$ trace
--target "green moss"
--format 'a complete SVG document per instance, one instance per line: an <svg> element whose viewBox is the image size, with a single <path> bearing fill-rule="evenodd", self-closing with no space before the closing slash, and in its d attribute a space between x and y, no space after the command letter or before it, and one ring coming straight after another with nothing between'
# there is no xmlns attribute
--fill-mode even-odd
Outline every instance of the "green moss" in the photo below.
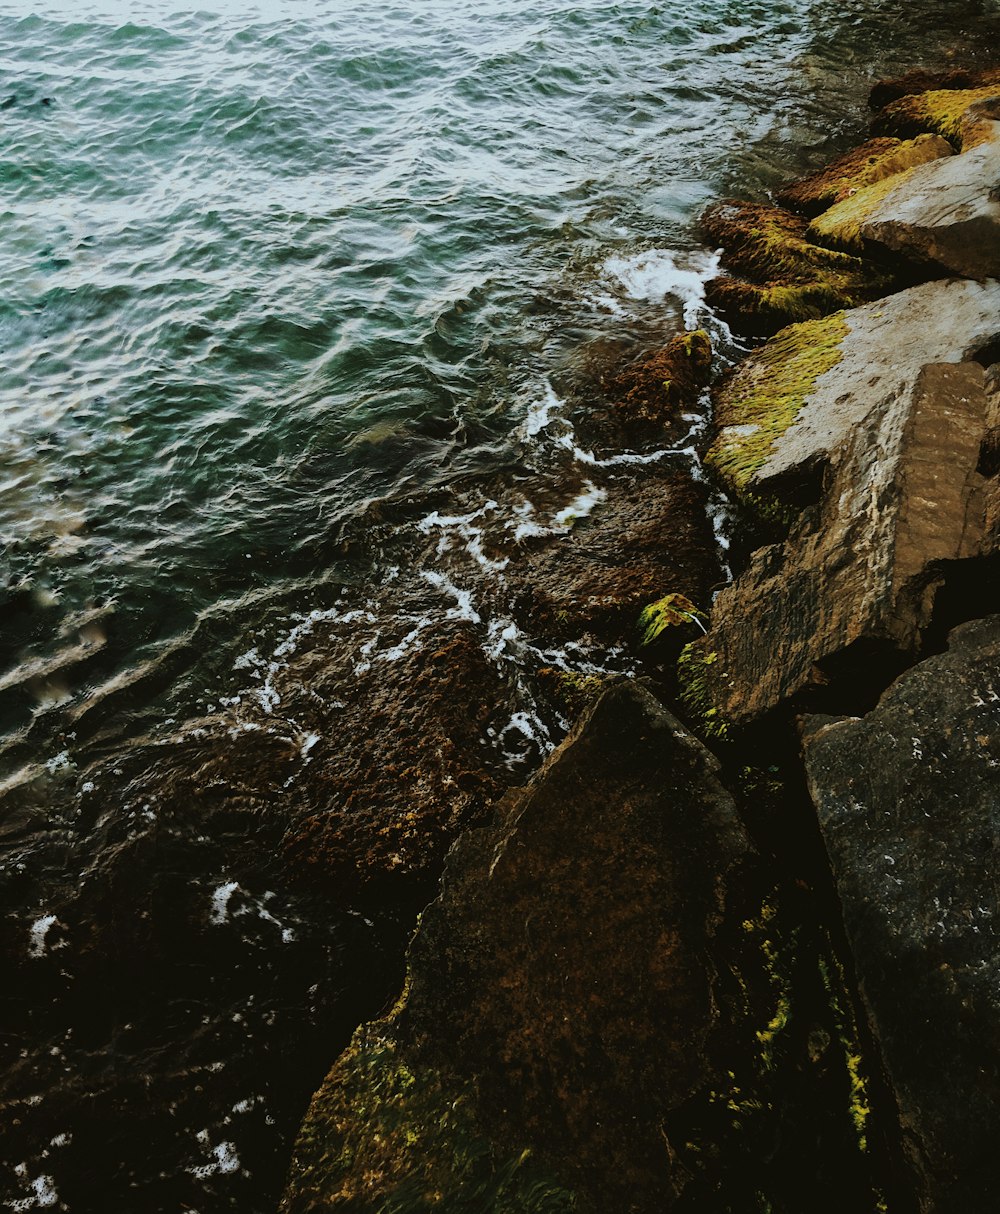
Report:
<svg viewBox="0 0 1000 1214"><path fill-rule="evenodd" d="M848 1084L848 1112L861 1151L868 1151L868 1127L871 1110L869 1091L869 1080L864 1064L856 1020L844 993L846 989L842 967L834 958L829 965L821 956L819 960L820 975L832 1010L843 1055ZM831 973L831 964L834 969L836 981Z"/></svg>
<svg viewBox="0 0 1000 1214"><path fill-rule="evenodd" d="M716 397L716 436L704 461L740 496L745 494L752 476L766 463L776 441L794 422L818 379L841 360L841 343L849 331L843 312L825 318L789 326L752 354L722 386Z"/></svg>
<svg viewBox="0 0 1000 1214"><path fill-rule="evenodd" d="M883 179L856 191L813 220L809 231L819 239L825 240L842 247L860 251L864 244L860 230L861 226L899 184L907 178L912 169Z"/></svg>
<svg viewBox="0 0 1000 1214"><path fill-rule="evenodd" d="M656 640L666 629L695 623L705 632L703 621L707 618L685 595L676 592L667 595L644 608L639 617L638 628L641 634L640 647L646 647Z"/></svg>
<svg viewBox="0 0 1000 1214"><path fill-rule="evenodd" d="M678 683L681 701L704 736L720 740L725 739L729 732L729 723L713 701L709 671L719 659L715 651L706 651L705 641L696 641L685 646L678 659Z"/></svg>
<svg viewBox="0 0 1000 1214"><path fill-rule="evenodd" d="M290 1212L318 1208L349 1211L353 1214L428 1214L432 1211L473 1214L571 1214L575 1199L540 1170L530 1152L505 1143L499 1152L478 1123L474 1086L444 1077L440 1072L410 1061L392 1038L373 1031L358 1036L314 1101L300 1135L286 1201Z"/></svg>

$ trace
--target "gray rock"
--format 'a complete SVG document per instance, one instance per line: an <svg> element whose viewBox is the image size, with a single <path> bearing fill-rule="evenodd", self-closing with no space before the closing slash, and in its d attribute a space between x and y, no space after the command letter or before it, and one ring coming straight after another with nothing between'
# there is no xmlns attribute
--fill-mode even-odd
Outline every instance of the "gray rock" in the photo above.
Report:
<svg viewBox="0 0 1000 1214"><path fill-rule="evenodd" d="M829 462L860 425L870 424L868 419L888 409L912 388L927 363L964 362L1000 338L1000 280L984 282L955 279L924 284L880 301L843 313L849 331L840 343L841 360L817 379L792 425L776 441L768 458L751 482L755 493L779 489L782 481Z"/></svg>
<svg viewBox="0 0 1000 1214"><path fill-rule="evenodd" d="M1000 275L1000 122L989 122L994 136L958 156L942 159L912 169L870 212L859 228L862 239L914 260L935 263L954 273L980 279Z"/></svg>
<svg viewBox="0 0 1000 1214"><path fill-rule="evenodd" d="M1000 889L1000 615L962 626L951 635L949 652L917 664L891 687L875 710L863 719L807 718L804 728L804 751L809 783L834 873L863 998L899 1107L905 1150L916 1178L921 1214L993 1214L1000 1191L1000 1156L995 1148L1000 1117Z"/></svg>
<svg viewBox="0 0 1000 1214"><path fill-rule="evenodd" d="M843 672L850 659L887 661L915 651L931 617L935 594L943 579L947 563L978 555L983 545L983 479L977 470L987 408L983 368L975 363L924 366L914 383L868 412L842 442L819 509L802 517L785 543L757 551L748 569L716 599L711 630L698 647L711 660L701 666L702 690L724 719L741 723L757 718Z"/></svg>

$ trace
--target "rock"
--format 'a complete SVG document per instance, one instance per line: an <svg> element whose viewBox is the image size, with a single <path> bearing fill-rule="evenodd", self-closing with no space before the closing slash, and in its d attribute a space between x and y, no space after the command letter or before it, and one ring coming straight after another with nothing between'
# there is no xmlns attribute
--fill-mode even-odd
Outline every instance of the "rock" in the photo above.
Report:
<svg viewBox="0 0 1000 1214"><path fill-rule="evenodd" d="M1000 75L986 83L970 89L937 89L913 95L904 96L886 106L872 121L872 133L877 136L915 137L921 133L936 133L948 139L953 145L965 150L992 136L975 108L978 103L990 103L1000 98Z"/></svg>
<svg viewBox="0 0 1000 1214"><path fill-rule="evenodd" d="M830 859L864 1001L898 1105L906 1152L914 1173L921 1214L992 1214L1000 1187L1000 1165L996 1150L997 1110L1000 1105L1000 915L997 881L1000 817L1000 615L967 624L952 633L948 651L913 667L884 694L876 709L861 719L807 718L803 742L809 785Z"/></svg>
<svg viewBox="0 0 1000 1214"><path fill-rule="evenodd" d="M743 885L754 853L712 757L641 685L618 680L603 693L531 785L511 799L497 825L466 834L450 854L441 896L424 914L411 947L406 995L390 1019L362 1030L315 1098L299 1139L282 1210L287 1214L344 1209L413 1211L432 1205L478 1211L661 1211L672 1207L690 1174L677 1163L664 1118L697 1091L724 1080L718 1050L745 1011L726 976L727 938L745 912Z"/></svg>
<svg viewBox="0 0 1000 1214"><path fill-rule="evenodd" d="M1000 336L1000 281L941 280L918 286L867 306L787 328L751 355L715 391L715 434L705 461L739 496L754 498L772 494L798 507L818 499L823 470L868 418L910 396L922 368L929 363L962 362L991 347Z"/></svg>
<svg viewBox="0 0 1000 1214"><path fill-rule="evenodd" d="M643 356L619 373L614 380L614 406L620 419L626 427L642 430L662 430L664 423L673 419L678 411L695 406L702 391L708 384L711 370L712 354L710 339L703 329L675 335L663 349Z"/></svg>
<svg viewBox="0 0 1000 1214"><path fill-rule="evenodd" d="M869 107L878 110L903 97L938 90L970 89L1000 82L1000 69L972 70L963 67L942 72L934 72L923 69L915 69L899 77L878 81L869 94Z"/></svg>
<svg viewBox="0 0 1000 1214"><path fill-rule="evenodd" d="M707 603L711 588L721 577L714 535L707 511L707 487L665 464L622 465L606 470L596 468L583 493L599 498L590 513L567 525L565 538L555 544L549 539L526 541L523 556L505 571L519 617L531 632L561 642L592 635L611 643L633 642L639 612L666 593L681 593L697 604Z"/></svg>
<svg viewBox="0 0 1000 1214"><path fill-rule="evenodd" d="M905 655L914 653L932 616L935 595L949 563L980 554L983 542L983 481L977 470L986 414L984 371L978 363L925 365L912 385L898 387L857 419L851 432L842 438L818 508L803 515L784 543L756 551L748 569L715 600L710 634L687 651L683 676L689 703L717 733L723 721L745 724L783 705L823 694L835 675L855 698Z"/></svg>
<svg viewBox="0 0 1000 1214"><path fill-rule="evenodd" d="M771 333L787 323L821 317L832 311L872 300L892 288L892 279L884 270L857 257L818 245L806 239L806 220L785 210L761 204L725 202L710 207L700 221L707 240L722 247L722 265L742 277L716 277L706 287L706 300L730 320L748 332Z"/></svg>
<svg viewBox="0 0 1000 1214"><path fill-rule="evenodd" d="M872 184L897 175L915 166L953 155L955 151L946 140L936 135L924 134L907 141L889 137L872 139L847 152L822 169L782 189L778 195L778 202L808 216L814 216Z"/></svg>
<svg viewBox="0 0 1000 1214"><path fill-rule="evenodd" d="M900 177L865 189L837 205L813 222L812 231L820 237L852 250L878 248L919 263L930 263L949 272L980 279L1000 275L1000 122L988 120L991 136L958 156L938 160L916 167ZM1000 100L995 103L1000 114Z"/></svg>

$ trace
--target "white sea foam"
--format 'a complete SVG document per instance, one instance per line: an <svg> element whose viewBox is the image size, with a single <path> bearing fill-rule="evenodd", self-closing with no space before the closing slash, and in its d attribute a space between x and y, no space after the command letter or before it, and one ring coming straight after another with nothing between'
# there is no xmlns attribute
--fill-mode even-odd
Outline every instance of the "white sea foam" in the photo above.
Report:
<svg viewBox="0 0 1000 1214"><path fill-rule="evenodd" d="M29 1196L5 1203L8 1209L18 1214L37 1209L42 1209L54 1207L59 1199L53 1176L41 1175L32 1180L29 1185L31 1192ZM22 1177L26 1175L26 1166L21 1164L14 1169L16 1174Z"/></svg>
<svg viewBox="0 0 1000 1214"><path fill-rule="evenodd" d="M717 274L719 263L719 254L694 251L683 255L666 249L651 249L629 255L609 257L603 264L602 275L617 282L627 297L633 300L655 302L671 296L681 304L686 329L697 329L704 302L706 282Z"/></svg>
<svg viewBox="0 0 1000 1214"><path fill-rule="evenodd" d="M525 439L533 438L547 428L553 418L553 413L561 406L562 402L553 389L550 383L546 382L543 387L541 398L533 402L520 428L520 435Z"/></svg>
<svg viewBox="0 0 1000 1214"><path fill-rule="evenodd" d="M239 882L232 881L221 884L214 891L212 895L212 907L210 920L213 924L220 925L227 921L229 912L228 908L231 897L239 888Z"/></svg>
<svg viewBox="0 0 1000 1214"><path fill-rule="evenodd" d="M206 1179L213 1176L231 1174L239 1170L240 1164L234 1143L224 1141L219 1143L209 1151L209 1162L186 1169L187 1171L198 1179ZM209 1135L207 1130L202 1130L196 1136L199 1143L205 1148L209 1148Z"/></svg>
<svg viewBox="0 0 1000 1214"><path fill-rule="evenodd" d="M564 528L583 518L587 517L607 496L607 492L596 486L591 482L587 482L582 492L565 507L558 511L553 518L553 525L560 528Z"/></svg>
<svg viewBox="0 0 1000 1214"><path fill-rule="evenodd" d="M482 623L481 617L472 605L472 593L455 586L445 575L433 570L422 570L420 576L444 594L454 597L456 601L456 606L448 609L445 613L445 619L464 620L475 624Z"/></svg>
<svg viewBox="0 0 1000 1214"><path fill-rule="evenodd" d="M57 922L57 916L49 914L41 917L34 921L30 928L29 949L29 956L36 958L44 956L46 949L46 939L49 931Z"/></svg>

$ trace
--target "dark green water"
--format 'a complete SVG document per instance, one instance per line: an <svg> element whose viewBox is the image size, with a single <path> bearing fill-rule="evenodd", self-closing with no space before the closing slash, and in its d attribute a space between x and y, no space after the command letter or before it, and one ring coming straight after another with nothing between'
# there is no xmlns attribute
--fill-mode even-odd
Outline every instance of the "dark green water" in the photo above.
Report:
<svg viewBox="0 0 1000 1214"><path fill-rule="evenodd" d="M695 220L706 202L728 192L753 197L860 136L867 82L884 73L961 58L996 40L996 5L781 3L416 2L239 4L210 0L194 13L158 4L0 5L0 710L8 788L29 799L40 774L72 772L79 713L142 665L172 652L162 677L130 698L129 714L184 719L245 688L249 669L266 712L268 664L314 611L352 627L359 662L383 657L439 613L458 613L481 629L484 647L518 661L494 584L527 525L556 532L570 514L600 507L593 468L630 457L627 450L594 455L573 437L570 384L580 393L580 352L599 340L646 341L698 322L711 328L725 360L739 348L699 303L712 252L700 246ZM156 1175L188 1175L187 1210L272 1210L294 1123L272 1120L247 1155L230 1105L244 1103L239 1072L259 1065L252 1034L227 1057L227 1075L194 1122L160 1137L151 1113L148 1158L109 1152L119 1192L142 1188L137 1211L159 1209ZM41 1138L0 1159L10 1209L56 1208L73 1186L73 1210L103 1209L97 1178L83 1184ZM11 957L32 956L49 909L44 874L18 904L8 899ZM529 766L552 741L526 704L513 704L515 728L496 745ZM536 500L493 497L498 470L528 462L545 483ZM22 832L2 852L9 871L31 869L34 840ZM614 667L617 656L587 652L551 658L572 668ZM172 649L208 613L213 645ZM219 866L191 877L209 892L224 888ZM44 1102L48 1078L21 1088ZM398 594L371 590L401 576ZM49 1139L76 1131L52 1120Z"/></svg>

